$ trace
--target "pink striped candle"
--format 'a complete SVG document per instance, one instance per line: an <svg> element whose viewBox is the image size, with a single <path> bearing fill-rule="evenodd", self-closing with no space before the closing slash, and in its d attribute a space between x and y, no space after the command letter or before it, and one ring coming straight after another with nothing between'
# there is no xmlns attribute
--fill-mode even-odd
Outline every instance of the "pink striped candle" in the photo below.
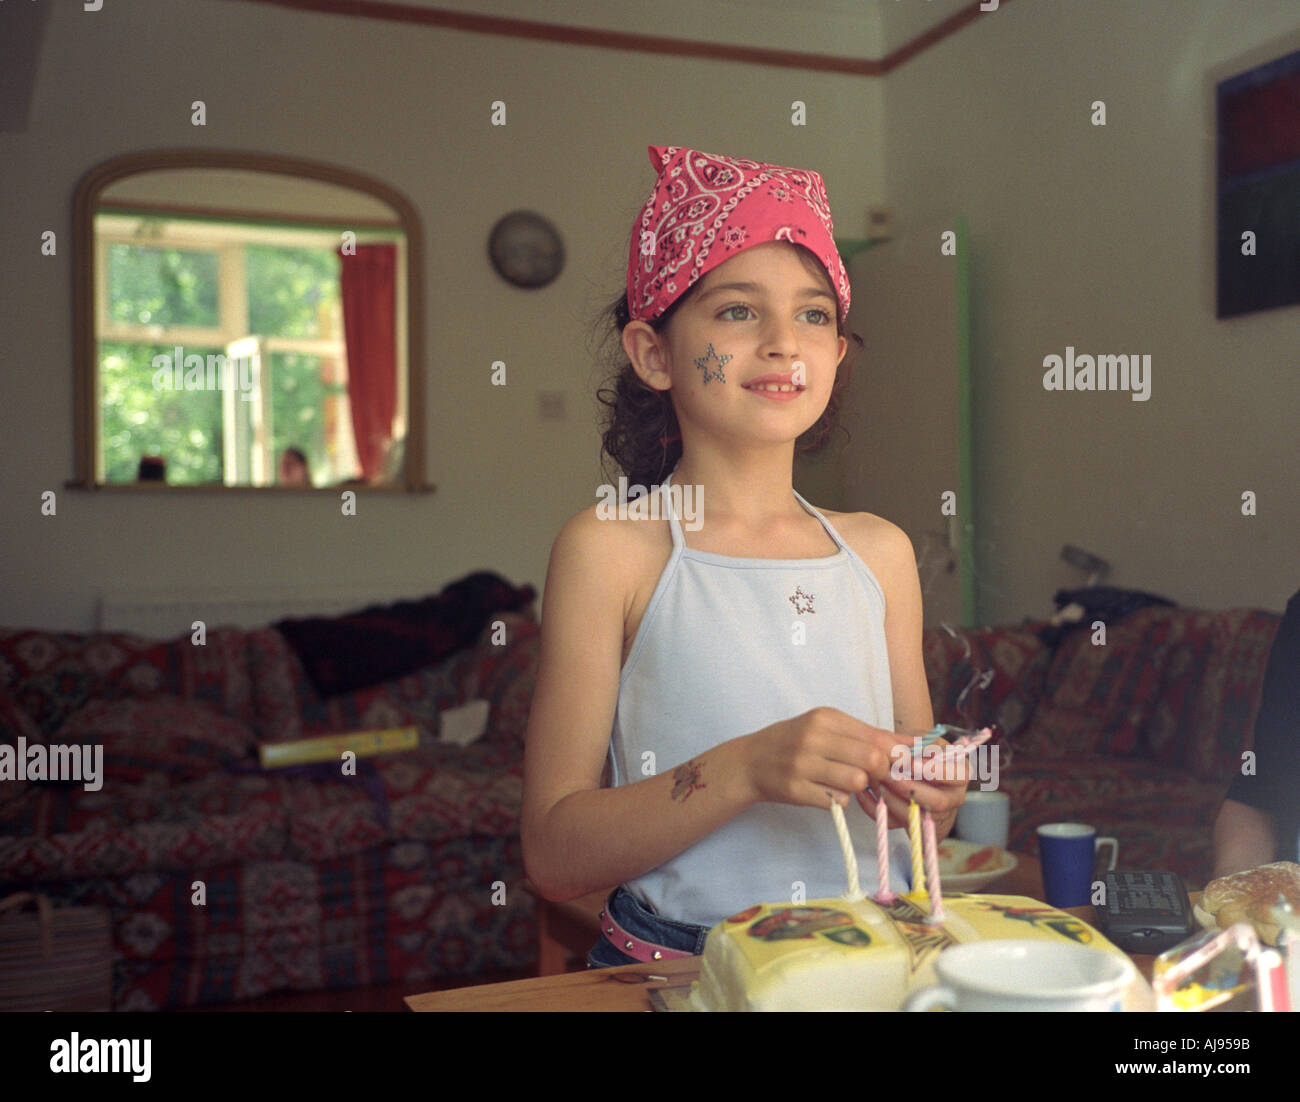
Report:
<svg viewBox="0 0 1300 1102"><path fill-rule="evenodd" d="M876 797L877 801L876 817L877 831L878 891L873 898L878 903L882 905L892 904L896 898L889 885L890 875L888 835L888 811L883 796L883 785Z"/></svg>
<svg viewBox="0 0 1300 1102"><path fill-rule="evenodd" d="M931 909L927 922L936 924L943 921L944 915L942 907L941 888L938 864L938 849L934 821L930 812L927 808L923 814L923 843L925 850Z"/></svg>

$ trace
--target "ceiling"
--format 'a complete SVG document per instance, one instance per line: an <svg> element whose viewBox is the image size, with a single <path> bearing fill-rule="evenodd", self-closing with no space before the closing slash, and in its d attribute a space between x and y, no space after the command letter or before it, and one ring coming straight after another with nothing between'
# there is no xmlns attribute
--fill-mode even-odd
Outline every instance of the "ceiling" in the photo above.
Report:
<svg viewBox="0 0 1300 1102"><path fill-rule="evenodd" d="M402 0L403 5L645 35L875 60L883 58L960 11L973 6L978 0L650 0Z"/></svg>
<svg viewBox="0 0 1300 1102"><path fill-rule="evenodd" d="M977 0L649 0L395 0L357 0L355 8L426 8L688 41L840 57L857 61L879 62L960 11L973 7ZM3 28L0 38L0 133L24 131L50 4L2 4ZM306 10L296 13L303 19L330 17Z"/></svg>

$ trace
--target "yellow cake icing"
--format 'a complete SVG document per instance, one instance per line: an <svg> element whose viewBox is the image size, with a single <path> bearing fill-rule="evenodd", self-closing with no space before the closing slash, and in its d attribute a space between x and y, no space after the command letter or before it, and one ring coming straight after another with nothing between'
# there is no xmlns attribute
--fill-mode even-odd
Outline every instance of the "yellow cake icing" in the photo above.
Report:
<svg viewBox="0 0 1300 1102"><path fill-rule="evenodd" d="M908 991L935 982L934 959L947 946L979 940L1028 939L1067 941L1125 955L1082 920L1028 897L954 894L943 898L944 922L927 924L928 908L902 896L886 908L868 900L850 903L842 899L821 899L802 904L760 904L728 918L710 931L702 958L700 978L691 986L691 1009L725 1011L899 1010Z"/></svg>

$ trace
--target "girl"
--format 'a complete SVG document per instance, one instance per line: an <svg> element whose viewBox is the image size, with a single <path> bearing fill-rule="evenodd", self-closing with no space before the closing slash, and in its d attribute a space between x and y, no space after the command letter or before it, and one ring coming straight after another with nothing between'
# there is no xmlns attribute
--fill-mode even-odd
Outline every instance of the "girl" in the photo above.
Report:
<svg viewBox="0 0 1300 1102"><path fill-rule="evenodd" d="M895 779L893 748L913 745L894 728L928 729L934 724L921 655L921 596L913 549L901 529L872 514L822 514L792 489L794 448L824 441L835 413L837 368L846 353L850 282L833 240L829 206L819 174L675 147L649 147L658 178L631 233L627 289L611 311L628 361L602 401L612 409L603 445L634 487L664 481L630 509L589 508L568 521L554 543L546 583L539 673L526 736L522 837L526 873L547 899L566 900L614 884L588 964L597 967L699 954L710 926L756 902L836 896L844 891L844 865L828 809L856 801L874 820L877 797L889 808L894 886L909 881L906 827L909 794L934 813L940 838L950 830L967 783ZM847 818L867 889L877 868L874 823L852 808Z"/></svg>

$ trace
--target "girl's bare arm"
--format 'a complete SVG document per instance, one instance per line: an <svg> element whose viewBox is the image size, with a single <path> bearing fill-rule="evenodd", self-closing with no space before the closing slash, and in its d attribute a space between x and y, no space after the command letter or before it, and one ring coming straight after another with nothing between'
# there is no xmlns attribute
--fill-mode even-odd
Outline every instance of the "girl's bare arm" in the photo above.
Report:
<svg viewBox="0 0 1300 1102"><path fill-rule="evenodd" d="M615 788L599 788L617 701L625 613L629 589L625 582L627 554L614 521L598 519L590 510L575 517L563 529L553 545L544 596L540 668L526 734L522 835L525 869L530 879L546 898L563 900L615 885L653 869L730 820L753 803L732 742L724 743L688 763L665 764L664 773Z"/></svg>

